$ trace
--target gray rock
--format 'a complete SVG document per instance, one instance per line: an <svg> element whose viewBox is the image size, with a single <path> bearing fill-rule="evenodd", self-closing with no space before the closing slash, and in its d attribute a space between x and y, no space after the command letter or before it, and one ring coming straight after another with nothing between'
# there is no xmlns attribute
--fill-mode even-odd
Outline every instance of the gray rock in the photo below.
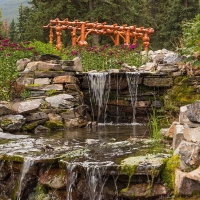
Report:
<svg viewBox="0 0 200 200"><path fill-rule="evenodd" d="M3 118L1 120L1 126L3 129L4 130L10 132L16 132L20 130L21 128L25 123L26 119L21 115L6 115L8 116L3 116Z"/></svg>
<svg viewBox="0 0 200 200"><path fill-rule="evenodd" d="M182 125L177 124L176 126L175 124L173 139L173 143L172 144L173 150L177 150L176 149L184 138L183 133L184 126Z"/></svg>
<svg viewBox="0 0 200 200"><path fill-rule="evenodd" d="M26 115L26 120L27 122L39 120L45 119L48 120L48 115L46 113L42 112L39 112L35 113L30 113L27 117Z"/></svg>
<svg viewBox="0 0 200 200"><path fill-rule="evenodd" d="M143 80L144 85L151 87L168 87L173 85L173 81L172 77L160 77L150 76L146 76L148 77L144 77L144 82Z"/></svg>
<svg viewBox="0 0 200 200"><path fill-rule="evenodd" d="M154 175L155 177L159 174L161 169L164 164L165 160L165 156L163 155L152 155L148 154L150 155L142 156L129 157L121 161L121 168L122 173L127 173L123 169L124 165L126 169L127 168L130 168L134 166L136 166L136 170L135 174L138 175L150 175L150 176ZM151 175L149 174L152 173Z"/></svg>
<svg viewBox="0 0 200 200"><path fill-rule="evenodd" d="M61 60L60 62L62 66L74 66L74 61L72 60Z"/></svg>
<svg viewBox="0 0 200 200"><path fill-rule="evenodd" d="M188 142L193 142L197 143L195 142L200 142L200 127L196 127L198 128L187 128L183 129L183 133L185 140L190 141Z"/></svg>
<svg viewBox="0 0 200 200"><path fill-rule="evenodd" d="M86 120L82 118L75 118L73 119L65 120L65 126L68 128L78 128L85 127L87 124L87 120Z"/></svg>
<svg viewBox="0 0 200 200"><path fill-rule="evenodd" d="M138 183L140 184L135 184L130 187L126 192L122 192L120 196L123 198L128 199L132 199L133 194L134 194L134 198L144 199L153 198L160 196L162 196L166 195L168 191L166 187L160 184L153 184L152 188L149 188L149 184L145 183Z"/></svg>
<svg viewBox="0 0 200 200"><path fill-rule="evenodd" d="M76 72L76 69L72 66L62 66L62 68L64 71L75 72Z"/></svg>
<svg viewBox="0 0 200 200"><path fill-rule="evenodd" d="M186 106L182 106L181 108L180 106L179 120L179 122L181 125L190 123L190 121L187 115L188 113L188 107Z"/></svg>
<svg viewBox="0 0 200 200"><path fill-rule="evenodd" d="M164 63L172 65L176 65L177 64L183 60L183 57L178 55L179 54L174 53L170 53L168 54L167 54L165 58L163 60Z"/></svg>
<svg viewBox="0 0 200 200"><path fill-rule="evenodd" d="M189 142L184 140L183 139L177 148L174 152L174 154L178 154L180 158L180 168L183 170L188 169L190 167L196 167L200 165L200 156L199 158L200 150L200 144L198 143Z"/></svg>
<svg viewBox="0 0 200 200"><path fill-rule="evenodd" d="M152 71L150 72L156 71L157 67L157 64L154 62L148 62L145 64L144 71Z"/></svg>
<svg viewBox="0 0 200 200"><path fill-rule="evenodd" d="M22 85L26 86L30 84L34 84L34 78L31 78L21 77L17 79L16 82L17 83L20 85Z"/></svg>
<svg viewBox="0 0 200 200"><path fill-rule="evenodd" d="M49 78L37 78L34 80L34 84L39 85L47 85L51 83L51 79Z"/></svg>
<svg viewBox="0 0 200 200"><path fill-rule="evenodd" d="M60 115L63 119L68 121L69 120L75 118L76 118L74 109L69 109L68 112L61 112Z"/></svg>
<svg viewBox="0 0 200 200"><path fill-rule="evenodd" d="M21 139L30 137L27 135L20 135L12 134L8 133L0 132L0 138L3 139L9 139L7 140L12 139L10 140L15 139Z"/></svg>
<svg viewBox="0 0 200 200"><path fill-rule="evenodd" d="M199 192L200 190L200 181L198 180L191 179L189 175L188 175L189 173L184 172L180 171L182 170L176 169L175 174L175 189L176 195L181 195L190 196L192 195L194 191Z"/></svg>
<svg viewBox="0 0 200 200"><path fill-rule="evenodd" d="M73 59L74 63L74 67L77 72L82 72L83 71L81 61L82 60L78 57L76 57Z"/></svg>
<svg viewBox="0 0 200 200"><path fill-rule="evenodd" d="M161 65L158 65L157 70L161 72L172 73L170 72L175 72L179 70L177 66L173 65L168 65L162 64L164 65L159 64Z"/></svg>
<svg viewBox="0 0 200 200"><path fill-rule="evenodd" d="M44 62L38 62L36 70L41 71L62 71L62 68L60 64L55 64Z"/></svg>
<svg viewBox="0 0 200 200"><path fill-rule="evenodd" d="M31 100L20 102L14 103L12 106L13 110L19 113L19 114L23 114L32 112L38 110L43 102L45 101L41 99L34 99L36 100Z"/></svg>
<svg viewBox="0 0 200 200"><path fill-rule="evenodd" d="M50 84L52 85L47 85L42 88L41 89L41 90L48 91L52 90L53 91L61 91L65 88L63 88L63 84Z"/></svg>
<svg viewBox="0 0 200 200"><path fill-rule="evenodd" d="M50 132L50 129L41 125L37 126L34 130L34 134L38 135L42 135L46 134Z"/></svg>
<svg viewBox="0 0 200 200"><path fill-rule="evenodd" d="M75 101L74 97L68 94L61 94L57 95L50 97L45 98L45 102L46 101L52 106L50 107L57 108L66 108L68 109L74 107L74 101Z"/></svg>
<svg viewBox="0 0 200 200"><path fill-rule="evenodd" d="M195 101L197 102L188 105L187 107L188 111L187 109L187 115L188 119L192 122L198 122L199 124L200 120L200 101Z"/></svg>
<svg viewBox="0 0 200 200"><path fill-rule="evenodd" d="M163 63L163 61L164 57L165 57L163 53L160 53L156 54L156 55L153 59L154 62L157 63Z"/></svg>
<svg viewBox="0 0 200 200"><path fill-rule="evenodd" d="M36 78L53 78L59 76L71 75L71 76L75 75L75 72L60 71L35 71L34 74Z"/></svg>
<svg viewBox="0 0 200 200"><path fill-rule="evenodd" d="M14 112L13 111L8 105L0 104L0 116L5 115L13 114Z"/></svg>
<svg viewBox="0 0 200 200"><path fill-rule="evenodd" d="M30 61L30 59L26 58L21 58L23 59L19 59L16 63L17 70L20 72L25 70L24 69L26 68L26 66Z"/></svg>

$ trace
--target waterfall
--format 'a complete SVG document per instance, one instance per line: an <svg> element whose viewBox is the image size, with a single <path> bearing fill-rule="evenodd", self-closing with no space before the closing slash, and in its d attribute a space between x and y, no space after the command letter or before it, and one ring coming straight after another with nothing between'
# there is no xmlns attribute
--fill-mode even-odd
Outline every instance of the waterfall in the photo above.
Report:
<svg viewBox="0 0 200 200"><path fill-rule="evenodd" d="M90 96L90 100L91 104L93 104L97 106L98 110L97 122L100 122L101 112L103 116L103 121L105 124L106 114L107 102L109 97L109 93L110 77L108 73L88 73L89 82ZM94 110L92 110L93 114L93 121L94 119ZM105 89L107 89L107 91L105 94ZM104 87L107 85L109 87ZM92 107L92 105L90 106Z"/></svg>
<svg viewBox="0 0 200 200"><path fill-rule="evenodd" d="M105 124L106 123L107 113L106 115L108 101L110 92L110 87L111 77L109 73L105 72L103 73L88 73L89 90L92 113L93 119L94 122L94 111L93 106L97 106L97 123L101 122ZM139 77L140 74L137 72L126 72L126 77L128 85L129 94L130 94L132 110L133 113L132 118L133 118L132 123L135 123L136 106L137 98L137 92ZM116 121L117 125L119 123L120 113L118 104L119 100L120 80L121 82L122 77L121 75L119 79L119 74L117 74L116 77L116 100L117 106L116 115Z"/></svg>
<svg viewBox="0 0 200 200"><path fill-rule="evenodd" d="M72 194L73 190L72 186L73 187L77 178L77 173L73 171L75 169L76 165L69 163L67 163L67 167L66 182L66 189L67 195L66 200L73 200L73 196Z"/></svg>
<svg viewBox="0 0 200 200"><path fill-rule="evenodd" d="M136 109L137 95L137 91L139 79L139 75L141 75L137 72L126 72L126 76L128 84L128 87L131 99L131 103L133 111L133 119L132 123L136 122L135 121Z"/></svg>
<svg viewBox="0 0 200 200"><path fill-rule="evenodd" d="M19 180L19 184L18 191L17 200L21 200L22 198L21 199L22 192L25 186L24 184L23 186L23 183L25 176L29 170L30 168L34 163L34 159L31 157L25 157L24 159L23 168L22 166L21 176Z"/></svg>
<svg viewBox="0 0 200 200"><path fill-rule="evenodd" d="M87 167L86 176L86 198L89 200L100 200L102 199L102 195L103 189L107 179L107 176L105 176L106 169L107 169L106 167L102 167L100 168L97 166L89 166L91 167Z"/></svg>

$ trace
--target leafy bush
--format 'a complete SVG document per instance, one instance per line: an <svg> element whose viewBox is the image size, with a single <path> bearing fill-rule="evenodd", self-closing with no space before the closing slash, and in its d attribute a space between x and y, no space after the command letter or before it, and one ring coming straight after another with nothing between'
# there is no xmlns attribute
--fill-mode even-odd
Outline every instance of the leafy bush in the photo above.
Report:
<svg viewBox="0 0 200 200"><path fill-rule="evenodd" d="M34 40L35 41L31 41L29 45L30 47L34 47L35 51L37 55L47 54L51 54L63 57L66 55L60 50L57 50L55 46L50 44L51 43L44 43L40 41Z"/></svg>
<svg viewBox="0 0 200 200"><path fill-rule="evenodd" d="M84 71L95 70L95 69L99 71L114 68L121 68L122 63L126 63L129 65L138 67L142 65L143 60L139 50L136 49L138 45L134 44L129 46L120 46L112 47L108 45L101 46L95 47L69 47L59 50L57 50L55 46L50 44L46 44L35 40L31 42L21 43L19 44L10 42L9 40L4 38L0 36L0 86L2 89L0 92L0 100L10 100L12 95L11 94L13 84L18 75L16 64L17 60L24 58L29 58L37 55L46 54L51 54L55 55L60 56L62 60L71 60L79 55L81 58Z"/></svg>
<svg viewBox="0 0 200 200"><path fill-rule="evenodd" d="M183 46L182 50L186 55L192 54L191 55L195 52L200 52L200 14L199 14L193 19L185 22L183 22L182 26L183 36L183 40L184 48Z"/></svg>
<svg viewBox="0 0 200 200"><path fill-rule="evenodd" d="M84 71L97 70L99 71L114 68L121 68L122 63L126 63L131 66L135 66L138 67L142 65L142 56L139 51L136 50L136 49L138 45L134 44L129 46L122 45L120 46L116 46L112 47L107 44L103 46L83 47L73 47L63 50L66 51L66 57L67 59L71 59L76 56L80 56L81 58Z"/></svg>
<svg viewBox="0 0 200 200"><path fill-rule="evenodd" d="M29 47L28 45L30 44L26 43L23 43L19 44L13 43L6 39L0 36L0 87L2 88L0 91L0 100L10 100L11 96L12 87L15 80L18 75L17 69L16 66L16 61L22 58L29 57L33 56L35 52L33 47Z"/></svg>

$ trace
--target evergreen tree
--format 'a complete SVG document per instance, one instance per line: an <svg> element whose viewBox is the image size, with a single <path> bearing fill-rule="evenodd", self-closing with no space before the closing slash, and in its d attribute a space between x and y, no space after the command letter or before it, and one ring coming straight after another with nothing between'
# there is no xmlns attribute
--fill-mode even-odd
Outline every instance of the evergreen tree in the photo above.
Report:
<svg viewBox="0 0 200 200"><path fill-rule="evenodd" d="M26 34L27 33L29 32L29 28L31 27L28 26L29 22L28 20L29 12L30 8L28 7L23 7L21 3L19 7L19 12L18 23L16 24L18 37L17 36L17 41L21 42L22 41L27 41Z"/></svg>
<svg viewBox="0 0 200 200"><path fill-rule="evenodd" d="M12 19L12 20L9 27L9 37L10 41L15 42L16 42L16 25L14 19Z"/></svg>
<svg viewBox="0 0 200 200"><path fill-rule="evenodd" d="M177 42L182 36L182 32L181 25L183 21L188 20L193 18L199 13L200 9L199 4L199 0L168 0L169 2L169 6L167 7L167 11L166 15L165 22L162 26L160 31L162 35L163 43L163 45L164 47L169 49L173 47L175 50Z"/></svg>
<svg viewBox="0 0 200 200"><path fill-rule="evenodd" d="M107 24L112 24L116 23L119 25L127 24L128 25L137 25L137 27L144 26L145 28L150 27L154 28L155 32L150 41L152 49L165 48L172 49L175 40L181 36L181 24L183 20L194 18L199 11L199 0L145 0L78 0L57 1L55 0L32 0L30 3L31 7L19 7L19 22L17 25L20 40L39 40L43 42L49 42L49 29L43 30L41 26L47 25L51 19L59 18L61 20L68 18L70 22L76 19L81 21L100 22L107 22ZM87 41L89 38L89 43L94 44L98 43L103 44L108 42L112 43L109 37L100 35L99 37L94 37L88 36ZM62 31L62 41L64 46L71 45L71 38L70 31Z"/></svg>
<svg viewBox="0 0 200 200"><path fill-rule="evenodd" d="M0 37L3 33L3 27L2 14L2 10L0 8Z"/></svg>

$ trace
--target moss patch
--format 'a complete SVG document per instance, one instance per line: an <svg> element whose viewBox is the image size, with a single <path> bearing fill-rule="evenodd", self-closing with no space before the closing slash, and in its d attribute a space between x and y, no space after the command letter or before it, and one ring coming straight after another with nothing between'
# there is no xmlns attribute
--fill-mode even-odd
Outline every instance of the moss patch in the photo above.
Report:
<svg viewBox="0 0 200 200"><path fill-rule="evenodd" d="M145 156L141 156L133 157L129 157L121 161L121 172L129 176L127 187L121 190L121 194L122 193L126 192L129 188L130 184L130 181L133 175L136 174L138 165L148 162L152 167L152 169L148 169L148 171L146 171L146 175L148 176L150 175L154 175L154 177L158 175L159 174L159 170L155 170L155 166L161 166L164 164L164 160L166 159L157 156L155 155L149 155ZM156 172L156 174L152 174L155 172Z"/></svg>
<svg viewBox="0 0 200 200"><path fill-rule="evenodd" d="M40 200L49 199L48 194L47 195L48 191L47 189L44 185L38 184L36 188L36 190L34 194L29 197L30 200Z"/></svg>
<svg viewBox="0 0 200 200"><path fill-rule="evenodd" d="M167 95L164 96L164 109L167 110L171 110L175 112L178 112L180 107L194 102L200 98L200 94L197 93L195 87L190 85L190 81L188 77L184 76L180 77L176 77L178 78L174 79L174 84L175 84L169 91L168 89Z"/></svg>
<svg viewBox="0 0 200 200"><path fill-rule="evenodd" d="M46 121L45 123L45 127L46 127L52 130L57 129L59 129L64 128L64 124L62 122L58 121Z"/></svg>
<svg viewBox="0 0 200 200"><path fill-rule="evenodd" d="M161 173L161 177L163 181L163 182L167 183L167 185L170 189L174 189L175 177L175 169L179 167L180 165L180 160L179 155L173 155L172 157L166 160L165 166Z"/></svg>
<svg viewBox="0 0 200 200"><path fill-rule="evenodd" d="M38 124L37 122L33 122L35 123L31 123L27 125L24 125L22 128L23 131L28 131L32 130L39 125Z"/></svg>
<svg viewBox="0 0 200 200"><path fill-rule="evenodd" d="M24 162L24 158L22 156L18 155L11 155L3 154L5 155L1 155L0 160L6 160L10 162L15 161L13 162L18 162L23 163Z"/></svg>
<svg viewBox="0 0 200 200"><path fill-rule="evenodd" d="M13 124L12 120L5 118L5 119L1 121L1 125L2 127L6 127L10 125L11 124Z"/></svg>

